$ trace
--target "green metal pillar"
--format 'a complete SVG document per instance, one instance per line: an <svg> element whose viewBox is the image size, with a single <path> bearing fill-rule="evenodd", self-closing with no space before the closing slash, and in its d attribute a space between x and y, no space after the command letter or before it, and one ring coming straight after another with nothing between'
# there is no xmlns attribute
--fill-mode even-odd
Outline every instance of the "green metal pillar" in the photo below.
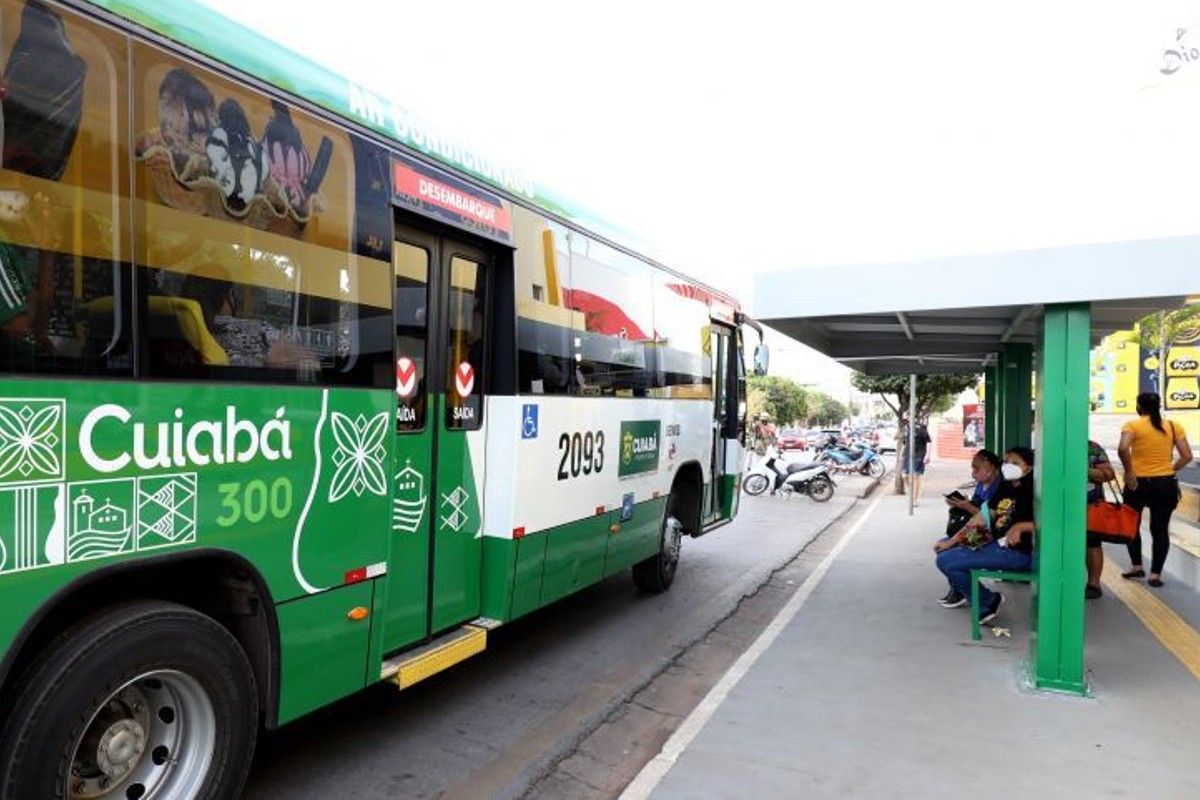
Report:
<svg viewBox="0 0 1200 800"><path fill-rule="evenodd" d="M1032 445L1032 419L1031 412L1032 390L1032 346L1024 343L1011 343L1005 345L1002 362L1004 376L1002 390L1004 395L1003 410L1002 439L998 442L999 452L1017 445L1028 446Z"/></svg>
<svg viewBox="0 0 1200 800"><path fill-rule="evenodd" d="M1034 634L1030 639L1030 663L1034 685L1038 688L1082 695L1087 693L1083 663L1084 641L1085 538L1086 516L1084 487L1086 483L1090 369L1089 358L1090 307L1087 303L1046 306L1042 329L1036 402L1035 511L1037 522L1036 566L1038 580L1034 587Z"/></svg>
<svg viewBox="0 0 1200 800"><path fill-rule="evenodd" d="M984 429L985 433L983 445L986 449L999 453L998 444L1000 440L999 433L999 416L997 412L1000 405L1000 400L997 382L997 368L993 366L984 369L984 410L985 416Z"/></svg>

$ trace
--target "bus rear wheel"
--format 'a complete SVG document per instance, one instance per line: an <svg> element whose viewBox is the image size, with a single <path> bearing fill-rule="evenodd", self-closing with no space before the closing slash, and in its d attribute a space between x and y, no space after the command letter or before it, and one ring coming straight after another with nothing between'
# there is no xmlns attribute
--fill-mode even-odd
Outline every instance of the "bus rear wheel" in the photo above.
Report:
<svg viewBox="0 0 1200 800"><path fill-rule="evenodd" d="M187 607L156 601L136 601L109 608L77 623L41 654L22 678L0 742L0 798L48 797L159 800L170 798L227 798L239 795L250 765L258 722L257 695L248 659L232 635L214 620Z"/></svg>
<svg viewBox="0 0 1200 800"><path fill-rule="evenodd" d="M633 581L640 590L655 593L666 591L671 585L675 576L680 556L683 531L683 525L671 512L669 502L660 527L659 550L655 555L636 564L632 568Z"/></svg>

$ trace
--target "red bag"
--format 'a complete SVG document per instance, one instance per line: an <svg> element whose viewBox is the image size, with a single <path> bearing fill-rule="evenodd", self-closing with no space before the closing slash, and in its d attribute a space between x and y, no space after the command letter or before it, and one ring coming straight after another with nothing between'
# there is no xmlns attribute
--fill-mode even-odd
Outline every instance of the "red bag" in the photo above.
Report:
<svg viewBox="0 0 1200 800"><path fill-rule="evenodd" d="M1099 536L1102 542L1129 544L1138 533L1140 524L1140 512L1130 506L1123 503L1116 489L1112 486L1112 490L1117 499L1117 503L1103 499L1087 504L1087 532Z"/></svg>

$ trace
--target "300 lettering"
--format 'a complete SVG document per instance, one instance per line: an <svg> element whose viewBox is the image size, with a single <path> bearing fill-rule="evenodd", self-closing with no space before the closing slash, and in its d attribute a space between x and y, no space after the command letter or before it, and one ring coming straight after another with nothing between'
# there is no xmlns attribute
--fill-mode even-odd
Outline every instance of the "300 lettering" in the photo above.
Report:
<svg viewBox="0 0 1200 800"><path fill-rule="evenodd" d="M582 433L578 432L561 434L558 441L558 446L562 456L559 464L557 476L558 480L565 480L602 471L604 463L604 449L605 439L603 431L588 432Z"/></svg>
<svg viewBox="0 0 1200 800"><path fill-rule="evenodd" d="M276 519L283 519L290 513L293 501L293 493L291 481L283 476L275 480L269 487L265 481L257 479L244 483L225 483L218 486L221 497L221 505L225 512L215 520L221 527L229 527L243 519L252 524L260 522L269 515Z"/></svg>

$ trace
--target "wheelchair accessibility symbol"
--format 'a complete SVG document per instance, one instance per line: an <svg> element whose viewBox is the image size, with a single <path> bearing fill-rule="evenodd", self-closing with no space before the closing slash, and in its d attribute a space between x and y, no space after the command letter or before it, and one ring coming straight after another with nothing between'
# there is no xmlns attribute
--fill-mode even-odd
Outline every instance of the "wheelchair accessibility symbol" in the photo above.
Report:
<svg viewBox="0 0 1200 800"><path fill-rule="evenodd" d="M522 406L522 438L527 439L538 438L538 406L533 404L527 404Z"/></svg>

